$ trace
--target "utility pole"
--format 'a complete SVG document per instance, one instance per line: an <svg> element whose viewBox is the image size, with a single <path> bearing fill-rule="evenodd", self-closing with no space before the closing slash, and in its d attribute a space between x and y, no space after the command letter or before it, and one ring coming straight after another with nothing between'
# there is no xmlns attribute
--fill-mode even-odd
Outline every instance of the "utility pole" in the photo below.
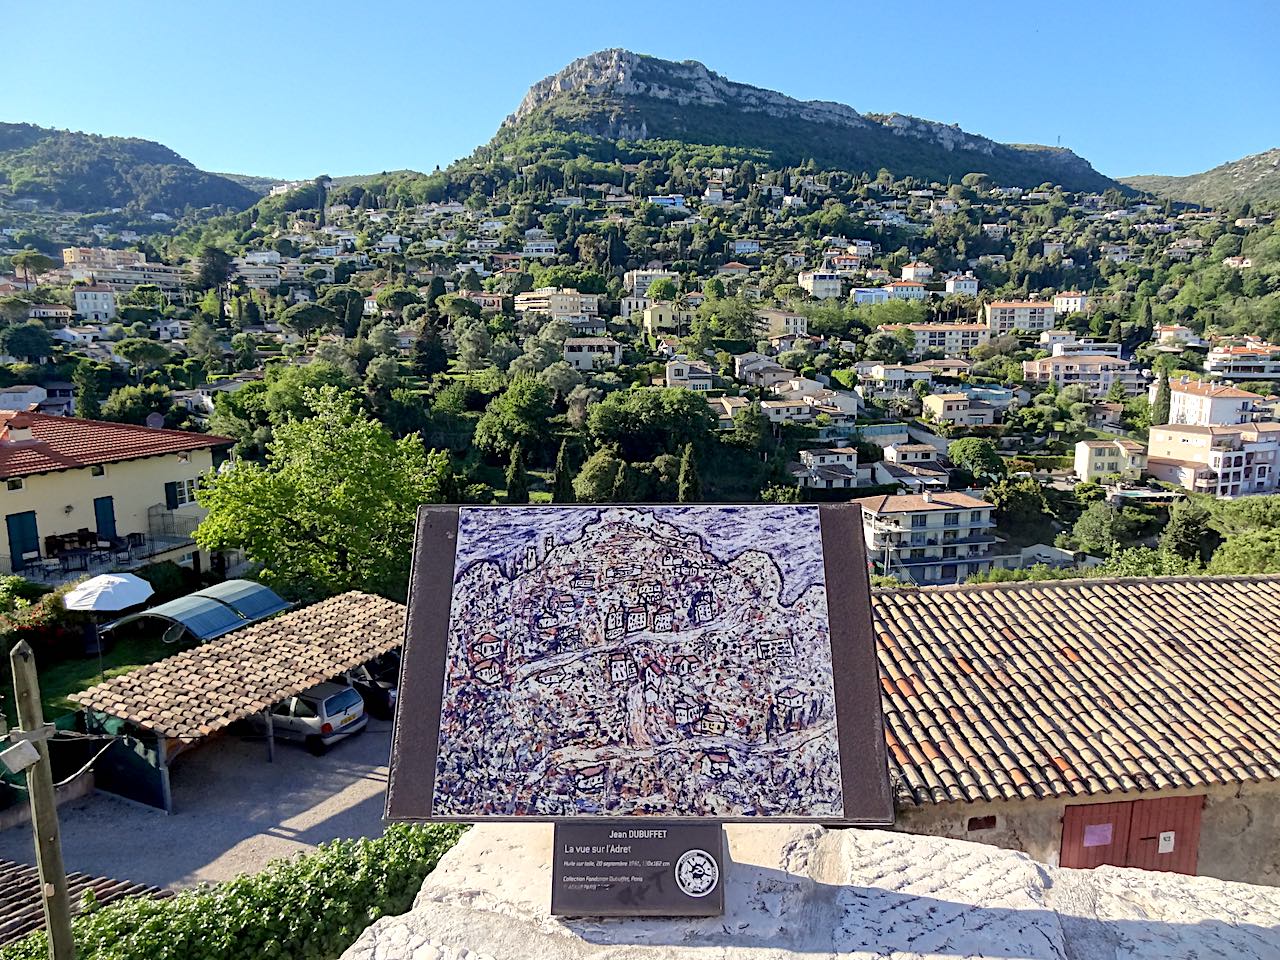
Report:
<svg viewBox="0 0 1280 960"><path fill-rule="evenodd" d="M14 678L18 726L9 735L10 743L16 745L25 742L37 750L38 758L26 768L28 789L44 915L48 939L50 960L74 960L75 950L72 936L70 899L61 851L55 794L46 740L53 734L53 724L44 724L34 653L25 639L12 648L10 659Z"/></svg>

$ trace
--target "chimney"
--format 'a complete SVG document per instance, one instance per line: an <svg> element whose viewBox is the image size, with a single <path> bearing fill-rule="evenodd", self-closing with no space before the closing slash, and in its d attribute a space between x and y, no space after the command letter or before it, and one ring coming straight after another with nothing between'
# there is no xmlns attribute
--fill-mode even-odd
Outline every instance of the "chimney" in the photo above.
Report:
<svg viewBox="0 0 1280 960"><path fill-rule="evenodd" d="M19 412L10 416L4 426L4 430L0 437L4 441L9 443L28 442L34 439L31 427L31 418L26 414Z"/></svg>
<svg viewBox="0 0 1280 960"><path fill-rule="evenodd" d="M926 489L922 494L923 501L926 503L933 503L933 495L931 491Z"/></svg>

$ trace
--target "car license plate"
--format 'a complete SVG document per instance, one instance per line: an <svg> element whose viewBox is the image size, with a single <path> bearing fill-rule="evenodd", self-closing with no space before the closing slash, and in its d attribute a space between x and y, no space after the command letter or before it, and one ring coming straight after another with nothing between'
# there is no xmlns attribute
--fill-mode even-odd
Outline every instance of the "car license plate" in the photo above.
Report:
<svg viewBox="0 0 1280 960"><path fill-rule="evenodd" d="M355 715L351 714L344 717L341 725L345 726L355 721L356 719Z"/></svg>

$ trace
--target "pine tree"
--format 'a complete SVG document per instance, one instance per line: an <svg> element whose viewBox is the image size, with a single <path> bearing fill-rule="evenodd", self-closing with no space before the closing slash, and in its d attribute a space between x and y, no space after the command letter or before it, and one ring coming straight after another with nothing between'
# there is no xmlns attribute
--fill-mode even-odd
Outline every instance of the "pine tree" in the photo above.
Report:
<svg viewBox="0 0 1280 960"><path fill-rule="evenodd" d="M1162 551L1175 554L1187 560L1200 560L1206 536L1209 532L1210 512L1201 502L1190 500L1176 502L1170 509L1169 520L1160 538L1159 544Z"/></svg>
<svg viewBox="0 0 1280 960"><path fill-rule="evenodd" d="M567 449L567 439L561 443L556 459L553 476L551 499L553 503L573 503L575 499L573 489L573 478L569 467Z"/></svg>
<svg viewBox="0 0 1280 960"><path fill-rule="evenodd" d="M1157 426L1167 424L1170 416L1171 396L1168 373L1162 370L1158 381L1156 395L1151 412L1151 426Z"/></svg>
<svg viewBox="0 0 1280 960"><path fill-rule="evenodd" d="M691 443L685 446L681 459L677 485L677 503L689 503L698 502L702 496L702 488L694 456L693 447Z"/></svg>
<svg viewBox="0 0 1280 960"><path fill-rule="evenodd" d="M516 443L512 446L510 460L505 473L505 479L507 490L507 502L514 504L526 504L530 502L529 491L529 478L523 460L520 444Z"/></svg>

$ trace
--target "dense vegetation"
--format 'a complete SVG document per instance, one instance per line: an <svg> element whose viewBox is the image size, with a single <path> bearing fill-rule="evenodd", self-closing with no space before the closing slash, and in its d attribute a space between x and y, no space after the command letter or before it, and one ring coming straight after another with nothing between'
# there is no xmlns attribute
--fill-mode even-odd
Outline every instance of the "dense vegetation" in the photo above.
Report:
<svg viewBox="0 0 1280 960"><path fill-rule="evenodd" d="M180 213L186 209L221 206L238 209L256 201L258 193L225 177L201 171L173 151L157 143L135 138L110 137L44 128L29 124L0 123L0 192L13 198L34 200L43 206L89 213L118 207L144 212Z"/></svg>
<svg viewBox="0 0 1280 960"><path fill-rule="evenodd" d="M1212 206L1230 206L1244 202L1273 203L1280 200L1280 147L1219 165L1207 171L1186 176L1141 175L1123 178L1123 182L1136 189L1177 200Z"/></svg>
<svg viewBox="0 0 1280 960"><path fill-rule="evenodd" d="M183 892L171 899L130 898L100 907L92 905L72 922L78 960L244 960L251 957L296 960L335 960L374 919L407 911L424 880L465 828L451 825L414 826L393 825L379 838L335 841L294 859L274 862L266 870L215 886ZM41 931L0 949L0 960L43 960L49 955L45 933Z"/></svg>

